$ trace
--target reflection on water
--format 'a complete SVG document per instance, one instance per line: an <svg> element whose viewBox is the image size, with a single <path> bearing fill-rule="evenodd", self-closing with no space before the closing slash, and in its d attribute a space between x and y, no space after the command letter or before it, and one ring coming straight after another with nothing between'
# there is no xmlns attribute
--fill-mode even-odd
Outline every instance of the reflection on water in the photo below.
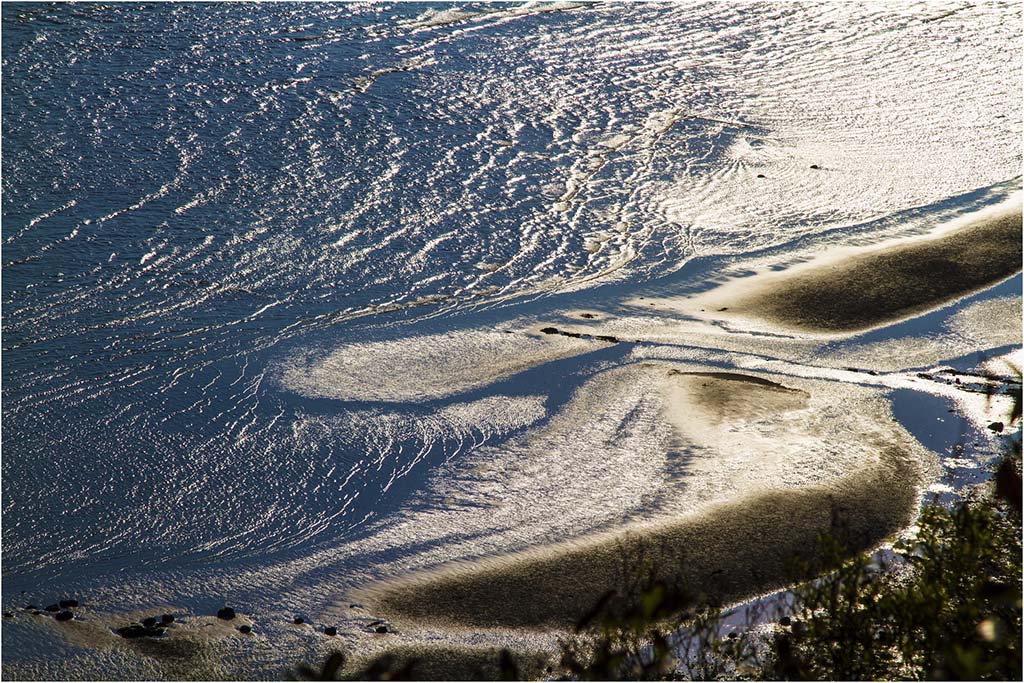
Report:
<svg viewBox="0 0 1024 683"><path fill-rule="evenodd" d="M525 429L555 430L560 412L589 377L629 356L624 344L536 335L534 321L642 293L647 282L686 287L768 251L784 253L923 229L934 217L915 209L963 197L963 205L1001 200L1019 169L1020 101L1014 86L1020 7L987 5L946 14L929 6L478 4L451 5L3 5L3 493L5 597L44 586L77 586L127 602L154 596L201 601L217 576L224 593L243 574L280 609L340 567L357 584L382 557L355 564L338 549L381 533L411 510L441 512L446 506L423 493L432 473L483 491L489 480L463 471L460 464L519 451ZM624 410L602 442L632 443L644 412ZM550 537L583 533L610 518L607 510L580 508L576 520ZM593 448L582 426L561 436L564 448ZM513 533L466 549L469 555L517 542ZM422 539L378 538L413 555ZM547 470L524 468L537 490L543 490ZM576 472L581 487L604 480L585 467ZM542 360L554 363L520 381L514 376Z"/></svg>

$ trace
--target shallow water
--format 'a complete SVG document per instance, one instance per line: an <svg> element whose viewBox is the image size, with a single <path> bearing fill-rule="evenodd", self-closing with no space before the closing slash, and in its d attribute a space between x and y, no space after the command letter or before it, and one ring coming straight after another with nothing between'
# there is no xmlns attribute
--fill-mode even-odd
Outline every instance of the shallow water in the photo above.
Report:
<svg viewBox="0 0 1024 683"><path fill-rule="evenodd" d="M76 590L124 610L162 600L196 612L239 601L272 620L296 610L327 610L343 589L438 558L472 557L570 537L662 511L673 492L714 480L666 463L665 426L624 390L607 425L565 425L594 374L664 350L541 334L543 324L586 331L585 310L639 338L660 324L674 354L722 368L742 364L737 352L806 362L820 347L792 339L786 348L678 335L676 321L618 308L638 296L701 291L717 278L772 261L798 261L826 244L855 245L924 231L941 222L1005 200L1020 186L1019 6L694 5L472 4L451 5L3 5L3 605ZM447 533L445 485L473 500L507 491L520 515L487 529ZM612 470L576 468L572 495L548 482L546 460L569 469L575 453L602 451L648 454L617 495L604 496ZM939 359L1011 343L995 332L978 340L959 332L936 347ZM472 468L502 458L523 460L517 489ZM5 657L32 657L36 632L7 628ZM263 667L289 656L258 654ZM434 520L408 533L413 519Z"/></svg>

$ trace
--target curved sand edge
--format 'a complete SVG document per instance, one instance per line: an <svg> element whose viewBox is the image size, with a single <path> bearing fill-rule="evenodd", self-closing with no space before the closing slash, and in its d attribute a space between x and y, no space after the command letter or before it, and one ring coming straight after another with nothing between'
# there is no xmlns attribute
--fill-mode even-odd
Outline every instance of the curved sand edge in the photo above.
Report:
<svg viewBox="0 0 1024 683"><path fill-rule="evenodd" d="M851 552L868 549L912 523L918 504L917 476L911 476L913 467L897 449L890 450L879 468L849 476L831 486L764 494L717 506L705 514L656 525L634 527L624 532L454 567L365 588L362 597L374 610L398 622L437 624L453 627L504 628L571 627L592 610L610 590L618 594L608 607L613 610L640 599L639 584L646 576L692 598L691 603L723 605L785 586L800 578L791 572L794 559L821 569L815 541L821 532L832 532Z"/></svg>
<svg viewBox="0 0 1024 683"><path fill-rule="evenodd" d="M726 604L782 587L802 577L793 574L793 560L807 563L810 571L821 568L816 540L823 531L833 534L851 552L871 548L913 522L925 471L916 442L895 432L888 436L869 428L861 436L878 455L854 471L841 473L823 483L754 492L683 516L479 561L457 562L432 570L374 584L357 591L355 598L374 612L404 626L422 625L448 628L531 629L573 626L611 592L617 595L606 605L613 611L639 600L643 586L657 580L695 604ZM761 377L719 372L683 372L661 363L650 370L664 375L676 410L665 418L683 421L679 428L699 439L701 429L722 430L722 422L742 416L766 424L807 410L808 393ZM732 448L741 447L727 439L722 445ZM823 433L809 438L831 438Z"/></svg>
<svg viewBox="0 0 1024 683"><path fill-rule="evenodd" d="M694 316L705 317L694 311L715 311L713 318L760 320L785 329L830 334L857 332L919 314L994 285L1022 270L1022 214L1019 205L994 211L987 211L962 227L900 241L892 245L837 250L779 273L764 273L728 283L693 299Z"/></svg>

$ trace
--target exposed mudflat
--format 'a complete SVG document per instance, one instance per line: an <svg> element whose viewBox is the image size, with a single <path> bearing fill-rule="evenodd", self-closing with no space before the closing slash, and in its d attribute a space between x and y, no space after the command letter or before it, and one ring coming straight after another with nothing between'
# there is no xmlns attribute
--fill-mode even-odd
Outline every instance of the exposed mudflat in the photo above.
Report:
<svg viewBox="0 0 1024 683"><path fill-rule="evenodd" d="M612 593L611 610L638 601L644 581L659 580L694 603L724 604L795 581L791 563L797 558L814 566L818 534L829 531L854 548L868 548L901 529L912 521L929 466L926 452L872 401L856 398L856 391L840 396L830 394L826 383L800 382L796 388L758 375L693 371L675 364L647 362L630 371L658 377L663 400L654 414L671 425L678 441L689 446L689 476L718 495L680 489L680 515L631 525L620 530L501 557L461 564L360 590L356 598L399 624L441 624L451 628L517 628L570 627ZM844 418L843 410L856 405L855 413Z"/></svg>
<svg viewBox="0 0 1024 683"><path fill-rule="evenodd" d="M530 653L555 653L566 626L611 590L622 606L635 597L635 572L649 567L693 601L732 601L785 583L786 555L811 556L815 534L834 527L857 548L883 543L907 524L921 495L952 496L980 479L1007 435L988 430L1019 390L1020 298L1019 252L1021 103L1018 85L1020 5L978 4L947 12L921 4L534 3L425 8L416 4L3 4L3 456L3 677L51 680L280 679L299 663L319 664L333 649L349 652L345 676L391 654L425 677L493 676L505 648L531 673ZM181 619L153 639L122 638L115 629L167 609ZM24 608L77 597L74 615ZM230 604L251 633L210 616Z"/></svg>
<svg viewBox="0 0 1024 683"><path fill-rule="evenodd" d="M984 217L963 227L881 248L845 249L784 272L756 277L711 292L698 300L706 309L724 313L724 318L741 317L766 320L783 327L814 332L853 332L914 315L999 282L1020 271L1022 255L1022 212L1018 209Z"/></svg>

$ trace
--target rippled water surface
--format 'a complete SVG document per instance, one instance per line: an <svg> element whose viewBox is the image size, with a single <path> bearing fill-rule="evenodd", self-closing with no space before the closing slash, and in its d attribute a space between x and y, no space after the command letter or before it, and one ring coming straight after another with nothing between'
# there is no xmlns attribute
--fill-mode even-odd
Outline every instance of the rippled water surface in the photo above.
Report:
<svg viewBox="0 0 1024 683"><path fill-rule="evenodd" d="M200 593L189 572L302 561L305 571L336 561L359 575L386 557L412 557L421 550L415 519L429 520L431 543L458 542L467 556L587 531L656 507L665 484L686 476L659 460L666 437L640 396L624 392L609 409L611 424L575 431L585 373L617 364L624 351L603 344L568 348L560 339L516 336L548 311L590 306L650 287L701 288L705 277L756 256L914 232L943 216L1006 199L1020 170L1019 4L574 4L265 4L3 4L3 592L48 586L102 587L164 571L182 581L167 596ZM529 520L565 489L521 483L563 480L592 507L551 506L564 517L522 539L500 514L490 527L444 528L446 505L521 492ZM609 497L607 471L584 467L563 473L553 464L609 445L644 455ZM516 487L487 474L485 464L511 458ZM530 447L546 456L531 465Z"/></svg>

